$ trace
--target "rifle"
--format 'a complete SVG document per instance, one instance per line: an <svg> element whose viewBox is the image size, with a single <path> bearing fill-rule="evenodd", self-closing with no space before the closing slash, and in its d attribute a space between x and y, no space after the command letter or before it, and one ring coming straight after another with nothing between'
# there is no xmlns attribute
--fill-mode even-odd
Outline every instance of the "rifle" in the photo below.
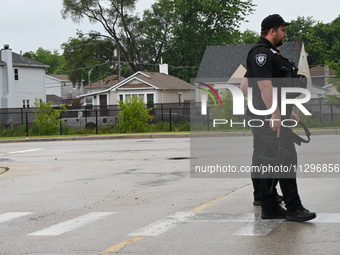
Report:
<svg viewBox="0 0 340 255"><path fill-rule="evenodd" d="M301 146L301 143L309 143L311 134L306 126L300 121L299 123L303 128L307 137L307 140L298 135L293 132L290 128L286 127L281 127L281 133L279 139L275 136L262 136L262 139L265 145L266 145L273 150L273 157L260 156L264 161L274 166L279 166L284 165L287 157L289 157L290 152L288 148L288 143L293 142L300 146ZM278 179L273 177L272 184L271 183L270 193L272 194L275 184L275 179Z"/></svg>

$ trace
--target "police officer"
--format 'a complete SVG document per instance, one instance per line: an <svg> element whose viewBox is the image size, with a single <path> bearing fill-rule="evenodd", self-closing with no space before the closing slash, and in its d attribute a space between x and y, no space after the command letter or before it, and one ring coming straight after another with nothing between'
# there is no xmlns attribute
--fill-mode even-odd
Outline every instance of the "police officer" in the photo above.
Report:
<svg viewBox="0 0 340 255"><path fill-rule="evenodd" d="M273 87L279 90L283 86L282 79L287 76L287 71L291 66L290 61L282 56L278 48L282 45L286 34L286 28L290 23L285 22L281 16L276 13L265 18L261 24L261 37L258 43L254 45L248 54L247 61L247 74L244 76L248 78L249 86L253 88L253 93L252 95L254 108L258 110L266 110L272 108L273 98ZM262 208L261 219L284 219L301 222L310 220L316 217L315 213L309 211L303 207L298 192L295 174L291 172L289 176L280 176L278 179L283 196L287 211L277 204L276 192L272 192L273 180L272 176L263 177L259 179L260 183L261 206ZM268 158L273 157L277 151L278 147L268 145L265 138L269 136L276 137L280 137L281 133L281 121L285 119L291 119L299 121L298 116L293 112L291 106L287 107L285 116L281 116L280 101L280 92L277 98L278 103L271 115L266 117L271 121L266 121L264 125L254 128L253 132L260 141L258 142L261 146L262 153L261 154L262 158ZM297 156L293 140L288 139L286 145L289 155L282 164L285 166L296 166L297 162ZM253 119L263 118L263 116L257 116Z"/></svg>

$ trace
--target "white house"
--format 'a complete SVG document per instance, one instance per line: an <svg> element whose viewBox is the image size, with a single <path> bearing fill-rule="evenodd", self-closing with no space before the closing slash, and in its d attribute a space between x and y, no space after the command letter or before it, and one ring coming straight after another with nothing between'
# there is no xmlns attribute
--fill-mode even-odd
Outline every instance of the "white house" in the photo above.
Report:
<svg viewBox="0 0 340 255"><path fill-rule="evenodd" d="M42 63L13 52L9 47L9 45L4 45L4 49L1 49L0 60L0 108L4 109L7 108L27 108L32 107L36 98L41 99L45 101L46 96L45 89L45 71L48 65Z"/></svg>
<svg viewBox="0 0 340 255"><path fill-rule="evenodd" d="M96 105L100 106L111 105L116 105L120 101L124 101L133 95L137 95L142 98L143 98L145 103L153 104L154 103L182 103L190 100L190 91L193 87L192 85L174 76L168 75L167 67L166 63L159 66L161 72L148 72L140 71L108 88L90 93L85 94L78 96L81 98L86 98L86 105Z"/></svg>
<svg viewBox="0 0 340 255"><path fill-rule="evenodd" d="M83 93L83 86L78 87L74 87L72 83L69 79L67 75L59 74L49 74L47 75L46 76L46 95L52 96L52 95L65 99L69 99L76 98L81 94Z"/></svg>

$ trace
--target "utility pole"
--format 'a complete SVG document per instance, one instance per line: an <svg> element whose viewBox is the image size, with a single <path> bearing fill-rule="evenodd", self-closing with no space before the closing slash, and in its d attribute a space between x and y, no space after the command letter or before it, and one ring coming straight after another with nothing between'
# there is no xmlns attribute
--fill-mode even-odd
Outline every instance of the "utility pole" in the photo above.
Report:
<svg viewBox="0 0 340 255"><path fill-rule="evenodd" d="M119 41L117 44L117 50L118 64L118 82L120 82L121 78L121 71L120 56L120 50Z"/></svg>
<svg viewBox="0 0 340 255"><path fill-rule="evenodd" d="M93 67L89 70L88 75L88 83L90 86L90 92L91 94L91 89L90 80L90 76L92 71L94 67Z"/></svg>
<svg viewBox="0 0 340 255"><path fill-rule="evenodd" d="M116 49L114 51L114 55L116 55L118 64L118 82L120 82L121 78L121 71L120 56L120 49L119 42L117 39L116 45L115 45L114 41L113 44L114 48L116 46Z"/></svg>

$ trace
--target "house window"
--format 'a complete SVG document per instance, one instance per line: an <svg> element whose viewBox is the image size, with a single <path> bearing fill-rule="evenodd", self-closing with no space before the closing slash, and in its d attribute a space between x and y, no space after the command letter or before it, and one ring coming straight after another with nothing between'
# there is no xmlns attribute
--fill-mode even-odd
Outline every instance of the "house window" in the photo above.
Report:
<svg viewBox="0 0 340 255"><path fill-rule="evenodd" d="M25 100L24 98L23 103L23 108L30 108L30 100Z"/></svg>
<svg viewBox="0 0 340 255"><path fill-rule="evenodd" d="M14 80L18 81L19 79L19 72L17 68L15 68L14 71Z"/></svg>
<svg viewBox="0 0 340 255"><path fill-rule="evenodd" d="M119 101L123 101L128 100L133 96L138 96L138 97L143 99L145 103L154 103L154 93L150 94L152 93L148 94L144 93L145 94L119 94L118 97Z"/></svg>
<svg viewBox="0 0 340 255"><path fill-rule="evenodd" d="M147 94L147 103L149 104L152 103L150 104L154 103L154 94Z"/></svg>
<svg viewBox="0 0 340 255"><path fill-rule="evenodd" d="M85 102L86 109L92 109L93 103L93 98L91 97L86 97Z"/></svg>
<svg viewBox="0 0 340 255"><path fill-rule="evenodd" d="M178 93L178 101L180 105L183 101L183 93Z"/></svg>

